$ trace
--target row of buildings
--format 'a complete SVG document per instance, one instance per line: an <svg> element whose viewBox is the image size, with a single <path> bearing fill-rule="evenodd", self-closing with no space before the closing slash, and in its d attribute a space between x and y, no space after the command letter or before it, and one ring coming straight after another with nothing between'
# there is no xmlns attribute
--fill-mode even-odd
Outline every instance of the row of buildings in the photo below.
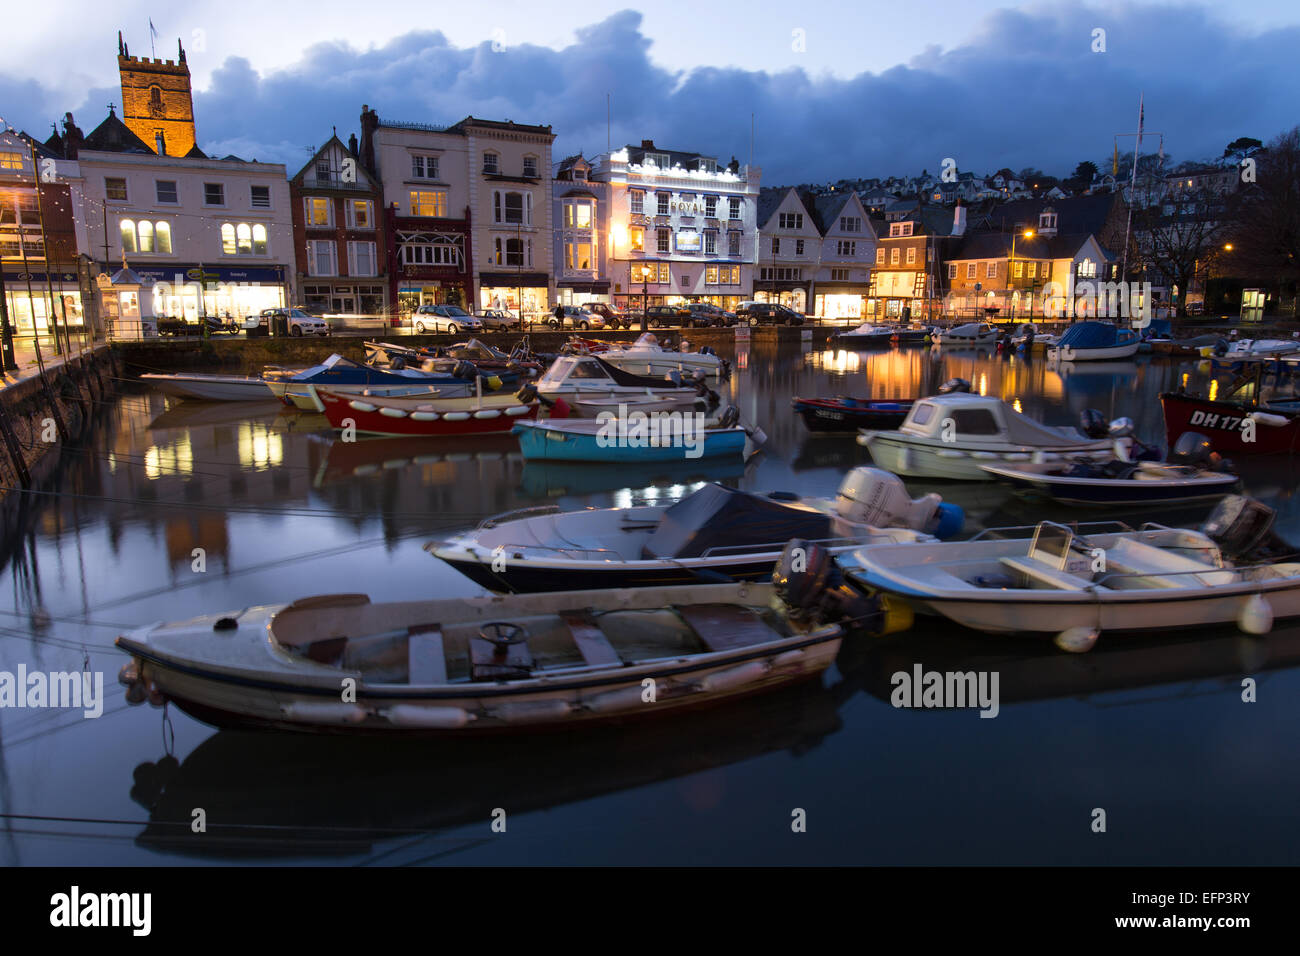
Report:
<svg viewBox="0 0 1300 956"><path fill-rule="evenodd" d="M545 313L558 304L608 301L623 307L705 300L729 309L748 299L779 301L798 310L832 318L1002 314L1041 315L1050 303L1052 279L1114 277L1125 212L1120 194L1022 197L969 218L967 206L915 201L873 206L856 190L761 189L761 169L706 154L662 148L649 139L595 156L552 157L552 127L469 117L447 127L390 119L363 105L358 136L330 135L300 170L233 156L211 157L199 149L185 49L173 60L134 57L118 35L122 104L86 135L70 115L43 143L15 131L0 132L0 256L9 314L20 334L48 328L50 313L70 325L104 325L145 315L247 315L272 306L299 304L320 313L402 316L427 303ZM113 274L134 280L108 297Z"/></svg>

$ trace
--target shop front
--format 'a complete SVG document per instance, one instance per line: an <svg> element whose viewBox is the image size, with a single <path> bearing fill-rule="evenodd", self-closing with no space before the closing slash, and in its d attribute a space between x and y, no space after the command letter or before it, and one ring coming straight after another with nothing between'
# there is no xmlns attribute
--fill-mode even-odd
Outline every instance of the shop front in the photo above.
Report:
<svg viewBox="0 0 1300 956"><path fill-rule="evenodd" d="M142 295L150 295L153 315L157 317L180 318L192 323L205 316L241 321L266 309L290 306L285 267L281 266L235 268L192 264L169 265L133 265L132 269L143 283Z"/></svg>
<svg viewBox="0 0 1300 956"><path fill-rule="evenodd" d="M551 308L548 277L546 273L532 272L482 272L479 277L479 309L502 309L517 313L521 311L524 317L537 316L549 312Z"/></svg>
<svg viewBox="0 0 1300 956"><path fill-rule="evenodd" d="M869 287L863 284L824 282L816 284L814 301L814 314L823 319L834 320L860 319L866 314L865 305L868 295Z"/></svg>
<svg viewBox="0 0 1300 956"><path fill-rule="evenodd" d="M308 311L318 315L330 314L337 315L384 315L386 310L386 298L383 284L359 283L354 280L344 283L324 283L319 280L303 279L301 302Z"/></svg>
<svg viewBox="0 0 1300 956"><path fill-rule="evenodd" d="M93 293L85 283L85 278L74 272L26 272L20 266L16 269L5 268L3 275L4 296L15 335L51 334L51 314L55 323L61 328L65 325L74 332L83 330L86 325L86 304L93 301Z"/></svg>
<svg viewBox="0 0 1300 956"><path fill-rule="evenodd" d="M808 302L808 282L757 280L754 284L754 301L764 303L775 303L806 315Z"/></svg>
<svg viewBox="0 0 1300 956"><path fill-rule="evenodd" d="M560 280L557 284L557 297L559 304L575 306L582 306L590 303L610 301L610 283L606 281L586 281Z"/></svg>

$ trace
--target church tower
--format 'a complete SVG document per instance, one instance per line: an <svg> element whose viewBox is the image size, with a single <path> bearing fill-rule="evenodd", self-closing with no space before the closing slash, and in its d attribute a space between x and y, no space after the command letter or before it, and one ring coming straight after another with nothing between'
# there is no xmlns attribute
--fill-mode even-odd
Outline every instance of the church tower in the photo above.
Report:
<svg viewBox="0 0 1300 956"><path fill-rule="evenodd" d="M178 157L187 155L196 144L190 73L183 48L178 40L178 61L132 57L119 31L119 54L118 58L122 95L122 119L126 126L158 154Z"/></svg>

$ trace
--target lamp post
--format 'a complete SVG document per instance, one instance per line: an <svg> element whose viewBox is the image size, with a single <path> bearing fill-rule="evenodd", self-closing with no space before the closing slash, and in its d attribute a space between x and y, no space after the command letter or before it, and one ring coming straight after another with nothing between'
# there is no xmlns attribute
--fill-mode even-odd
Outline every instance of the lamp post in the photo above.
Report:
<svg viewBox="0 0 1300 956"><path fill-rule="evenodd" d="M641 314L640 331L644 334L648 329L648 279L650 272L649 266L643 263L639 266L643 283L643 306Z"/></svg>
<svg viewBox="0 0 1300 956"><path fill-rule="evenodd" d="M1008 287L1012 292L1010 318L1013 325L1015 320L1015 301L1013 284L1014 282L1014 267L1016 259L1015 252L1015 246L1017 235L1013 233L1012 240L1011 257L1009 265L1008 283ZM1024 238L1028 239L1034 236L1034 230L1025 230L1022 234ZM1032 298L1031 300L1031 313L1032 311Z"/></svg>

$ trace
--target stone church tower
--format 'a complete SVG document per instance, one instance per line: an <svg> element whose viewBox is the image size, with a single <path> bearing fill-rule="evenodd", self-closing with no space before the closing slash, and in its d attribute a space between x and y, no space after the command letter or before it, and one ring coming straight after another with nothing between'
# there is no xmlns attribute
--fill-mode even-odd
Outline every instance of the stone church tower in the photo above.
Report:
<svg viewBox="0 0 1300 956"><path fill-rule="evenodd" d="M196 145L190 73L183 48L178 40L178 61L132 57L119 31L119 53L118 60L122 93L123 123L158 154L178 157L187 155Z"/></svg>

